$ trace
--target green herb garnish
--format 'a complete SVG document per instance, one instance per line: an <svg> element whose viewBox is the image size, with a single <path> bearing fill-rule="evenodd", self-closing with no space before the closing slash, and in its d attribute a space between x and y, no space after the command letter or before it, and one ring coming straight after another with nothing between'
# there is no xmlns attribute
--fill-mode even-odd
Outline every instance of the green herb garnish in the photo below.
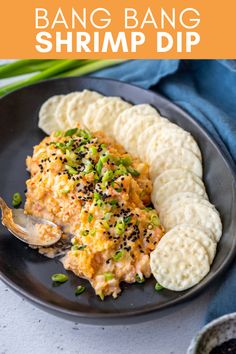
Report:
<svg viewBox="0 0 236 354"><path fill-rule="evenodd" d="M110 205L114 207L118 205L118 201L116 200L111 200L109 203Z"/></svg>
<svg viewBox="0 0 236 354"><path fill-rule="evenodd" d="M68 280L68 276L66 274L62 274L58 273L59 274L53 274L51 277L51 278L53 282L62 283L66 282Z"/></svg>
<svg viewBox="0 0 236 354"><path fill-rule="evenodd" d="M82 294L84 292L85 292L86 289L85 286L80 285L76 287L78 288L75 289L75 295L78 296Z"/></svg>
<svg viewBox="0 0 236 354"><path fill-rule="evenodd" d="M65 167L69 174L72 175L78 174L78 171L74 168L68 165L65 165Z"/></svg>
<svg viewBox="0 0 236 354"><path fill-rule="evenodd" d="M108 212L106 213L105 214L103 219L108 221L108 219L109 221L112 215L112 213Z"/></svg>
<svg viewBox="0 0 236 354"><path fill-rule="evenodd" d="M124 220L125 224L129 224L131 220L131 216L128 216L124 218Z"/></svg>
<svg viewBox="0 0 236 354"><path fill-rule="evenodd" d="M115 230L118 235L122 235L124 233L125 229L125 224L123 220L118 220L115 226Z"/></svg>
<svg viewBox="0 0 236 354"><path fill-rule="evenodd" d="M84 245L82 245L78 247L78 250L83 250L88 246Z"/></svg>
<svg viewBox="0 0 236 354"><path fill-rule="evenodd" d="M104 183L108 182L113 179L113 172L111 170L107 170L104 174L102 178L102 183Z"/></svg>
<svg viewBox="0 0 236 354"><path fill-rule="evenodd" d="M160 291L161 290L165 288L158 283L156 283L155 288L156 291Z"/></svg>
<svg viewBox="0 0 236 354"><path fill-rule="evenodd" d="M103 302L104 298L105 297L103 293L102 293L98 294L98 295Z"/></svg>
<svg viewBox="0 0 236 354"><path fill-rule="evenodd" d="M127 170L123 165L119 165L119 167L116 171L115 169L114 175L117 177L124 175L127 175Z"/></svg>
<svg viewBox="0 0 236 354"><path fill-rule="evenodd" d="M87 236L89 234L89 230L83 230L81 233L82 236Z"/></svg>
<svg viewBox="0 0 236 354"><path fill-rule="evenodd" d="M102 159L99 159L96 165L96 170L99 176L101 175L102 167L103 169L103 164L101 160Z"/></svg>
<svg viewBox="0 0 236 354"><path fill-rule="evenodd" d="M145 278L143 276L142 278L138 275L140 274L136 274L135 277L137 283L144 283L145 282Z"/></svg>
<svg viewBox="0 0 236 354"><path fill-rule="evenodd" d="M93 215L91 214L89 214L88 217L88 222L90 223L93 219Z"/></svg>
<svg viewBox="0 0 236 354"><path fill-rule="evenodd" d="M118 251L114 254L113 258L115 261L119 261L122 257L124 253L121 249L120 251Z"/></svg>
<svg viewBox="0 0 236 354"><path fill-rule="evenodd" d="M62 131L59 130L55 132L54 135L56 137L58 137L62 135Z"/></svg>
<svg viewBox="0 0 236 354"><path fill-rule="evenodd" d="M127 167L128 166L132 163L132 161L130 157L123 157L125 158L121 158L119 161L120 165L121 163L122 165Z"/></svg>
<svg viewBox="0 0 236 354"><path fill-rule="evenodd" d="M106 153L106 154L101 155L100 158L100 159L103 164L107 162L110 156L110 155Z"/></svg>
<svg viewBox="0 0 236 354"><path fill-rule="evenodd" d="M77 133L78 129L79 128L72 128L74 129L70 129L65 132L64 136L66 137L71 136Z"/></svg>
<svg viewBox="0 0 236 354"><path fill-rule="evenodd" d="M140 172L139 172L130 166L127 168L127 171L134 177L138 177L140 174Z"/></svg>
<svg viewBox="0 0 236 354"><path fill-rule="evenodd" d="M12 199L12 206L15 208L19 206L20 206L20 205L22 202L22 198L19 192L17 192L13 194Z"/></svg>
<svg viewBox="0 0 236 354"><path fill-rule="evenodd" d="M104 275L105 281L108 281L113 279L114 277L113 273L107 272L105 272Z"/></svg>
<svg viewBox="0 0 236 354"><path fill-rule="evenodd" d="M151 217L151 221L152 225L157 226L161 225L160 224L160 221L157 215L152 215Z"/></svg>
<svg viewBox="0 0 236 354"><path fill-rule="evenodd" d="M70 188L68 187L67 187L61 191L63 192L61 193L66 194L70 192Z"/></svg>
<svg viewBox="0 0 236 354"><path fill-rule="evenodd" d="M98 152L96 147L93 146L89 148L89 151L93 156L97 154L97 152Z"/></svg>
<svg viewBox="0 0 236 354"><path fill-rule="evenodd" d="M77 135L78 136L83 138L87 141L88 141L92 138L91 134L87 131L82 129L79 129Z"/></svg>

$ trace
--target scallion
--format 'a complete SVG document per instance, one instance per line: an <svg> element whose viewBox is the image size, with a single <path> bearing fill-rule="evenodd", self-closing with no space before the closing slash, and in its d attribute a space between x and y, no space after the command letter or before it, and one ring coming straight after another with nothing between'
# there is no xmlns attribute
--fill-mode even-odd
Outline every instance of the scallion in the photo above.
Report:
<svg viewBox="0 0 236 354"><path fill-rule="evenodd" d="M155 288L156 291L160 291L160 290L164 289L164 287L158 283L156 283Z"/></svg>
<svg viewBox="0 0 236 354"><path fill-rule="evenodd" d="M13 194L12 199L12 206L15 208L19 206L20 206L20 205L22 202L22 198L19 192L17 192Z"/></svg>
<svg viewBox="0 0 236 354"><path fill-rule="evenodd" d="M114 277L113 273L107 272L105 272L104 275L105 281L108 281L113 279Z"/></svg>
<svg viewBox="0 0 236 354"><path fill-rule="evenodd" d="M120 260L122 257L124 253L122 250L117 251L114 255L113 258L116 262Z"/></svg>
<svg viewBox="0 0 236 354"><path fill-rule="evenodd" d="M66 282L68 280L68 276L65 274L57 273L59 274L53 274L51 277L51 278L53 282L62 283Z"/></svg>
<svg viewBox="0 0 236 354"><path fill-rule="evenodd" d="M78 130L78 128L72 128L74 129L70 129L65 132L64 136L66 137L70 136L69 137L75 134L76 134L76 133Z"/></svg>
<svg viewBox="0 0 236 354"><path fill-rule="evenodd" d="M85 292L86 289L85 286L80 285L76 287L78 288L75 289L75 295L78 296L82 294L84 292Z"/></svg>

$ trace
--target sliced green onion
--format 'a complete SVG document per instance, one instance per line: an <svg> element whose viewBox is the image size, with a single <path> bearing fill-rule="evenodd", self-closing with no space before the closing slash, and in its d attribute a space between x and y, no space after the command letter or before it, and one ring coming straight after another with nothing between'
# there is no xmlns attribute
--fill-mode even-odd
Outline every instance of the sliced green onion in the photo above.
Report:
<svg viewBox="0 0 236 354"><path fill-rule="evenodd" d="M86 289L85 286L80 285L76 287L78 288L75 289L75 295L78 296L82 294L84 292L85 292Z"/></svg>
<svg viewBox="0 0 236 354"><path fill-rule="evenodd" d="M127 175L127 171L126 167L122 166L124 165L119 165L119 167L116 171L115 169L114 175L118 177L118 176Z"/></svg>
<svg viewBox="0 0 236 354"><path fill-rule="evenodd" d="M96 234L96 230L94 228L93 230L91 230L90 234L92 235L90 236L95 236Z"/></svg>
<svg viewBox="0 0 236 354"><path fill-rule="evenodd" d="M77 136L82 137L86 140L88 141L91 140L92 136L91 135L88 131L81 129L79 129L77 133Z"/></svg>
<svg viewBox="0 0 236 354"><path fill-rule="evenodd" d="M110 219L113 214L109 212L105 213L105 214L103 219L109 221L107 220L111 220Z"/></svg>
<svg viewBox="0 0 236 354"><path fill-rule="evenodd" d="M100 159L103 164L107 162L110 156L110 155L106 153L107 154L101 155Z"/></svg>
<svg viewBox="0 0 236 354"><path fill-rule="evenodd" d="M107 148L106 144L102 144L99 146L103 149L101 150L105 150Z"/></svg>
<svg viewBox="0 0 236 354"><path fill-rule="evenodd" d="M88 246L84 245L82 245L78 247L78 250L83 250Z"/></svg>
<svg viewBox="0 0 236 354"><path fill-rule="evenodd" d="M93 146L89 148L89 151L93 156L97 154L98 152L96 147Z"/></svg>
<svg viewBox="0 0 236 354"><path fill-rule="evenodd" d="M97 201L102 199L101 195L97 192L94 192L94 200Z"/></svg>
<svg viewBox="0 0 236 354"><path fill-rule="evenodd" d="M104 298L105 297L103 293L102 293L98 294L98 295L103 302Z"/></svg>
<svg viewBox="0 0 236 354"><path fill-rule="evenodd" d="M68 280L68 276L65 274L57 273L59 274L53 274L51 277L52 281L54 282L63 283L67 281Z"/></svg>
<svg viewBox="0 0 236 354"><path fill-rule="evenodd" d="M93 219L93 215L91 214L89 214L88 217L88 222L90 223Z"/></svg>
<svg viewBox="0 0 236 354"><path fill-rule="evenodd" d="M124 253L121 249L120 251L118 251L114 254L113 258L115 261L119 261L122 257Z"/></svg>
<svg viewBox="0 0 236 354"><path fill-rule="evenodd" d="M89 233L89 231L87 230L83 230L81 233L82 236L87 236Z"/></svg>
<svg viewBox="0 0 236 354"><path fill-rule="evenodd" d="M62 131L59 130L55 132L54 135L56 137L58 137L62 135Z"/></svg>
<svg viewBox="0 0 236 354"><path fill-rule="evenodd" d="M145 278L144 277L142 278L138 275L140 274L136 274L135 277L137 283L144 283L145 282Z"/></svg>
<svg viewBox="0 0 236 354"><path fill-rule="evenodd" d="M109 170L107 170L104 174L102 178L102 183L104 183L108 182L113 179L113 171Z"/></svg>
<svg viewBox="0 0 236 354"><path fill-rule="evenodd" d="M123 220L118 220L115 226L115 230L118 235L122 235L124 233L125 229L125 224Z"/></svg>
<svg viewBox="0 0 236 354"><path fill-rule="evenodd" d="M60 142L56 142L58 143L55 143L55 146L58 148L64 153L66 152L66 145Z"/></svg>
<svg viewBox="0 0 236 354"><path fill-rule="evenodd" d="M105 281L108 281L113 279L114 277L113 273L107 272L105 272L104 275Z"/></svg>
<svg viewBox="0 0 236 354"><path fill-rule="evenodd" d="M126 167L130 165L132 162L131 158L127 156L128 157L121 158L119 161L119 163Z"/></svg>
<svg viewBox="0 0 236 354"><path fill-rule="evenodd" d="M158 283L156 283L155 288L156 291L160 291L160 290L164 289L164 287Z"/></svg>
<svg viewBox="0 0 236 354"><path fill-rule="evenodd" d="M124 220L125 224L129 224L131 220L131 216L128 216L124 218Z"/></svg>
<svg viewBox="0 0 236 354"><path fill-rule="evenodd" d="M73 245L71 248L72 251L77 251L79 249L78 245Z"/></svg>
<svg viewBox="0 0 236 354"><path fill-rule="evenodd" d="M150 212L148 211L152 211L155 210L151 207L146 207L142 209L144 210Z"/></svg>
<svg viewBox="0 0 236 354"><path fill-rule="evenodd" d="M12 199L12 206L14 207L18 207L22 202L22 198L19 192L17 192L13 194Z"/></svg>
<svg viewBox="0 0 236 354"><path fill-rule="evenodd" d="M72 128L74 129L70 129L65 132L64 136L66 137L71 136L77 133L78 129L79 128Z"/></svg>
<svg viewBox="0 0 236 354"><path fill-rule="evenodd" d="M140 172L139 172L130 166L127 168L127 171L134 177L138 177L140 174Z"/></svg>
<svg viewBox="0 0 236 354"><path fill-rule="evenodd" d="M113 207L117 206L118 205L118 201L116 200L113 200L109 201L109 204Z"/></svg>
<svg viewBox="0 0 236 354"><path fill-rule="evenodd" d="M157 215L152 215L151 217L151 221L152 225L157 226L161 225L160 224L160 221Z"/></svg>
<svg viewBox="0 0 236 354"><path fill-rule="evenodd" d="M93 163L92 165L91 161L87 160L85 162L85 169L82 171L86 174L93 172L94 168Z"/></svg>
<svg viewBox="0 0 236 354"><path fill-rule="evenodd" d="M109 229L110 227L107 221L105 219L102 223L105 228L105 229Z"/></svg>
<svg viewBox="0 0 236 354"><path fill-rule="evenodd" d="M99 159L97 164L96 165L96 170L99 176L101 175L102 167L103 169L103 164L101 160L102 159Z"/></svg>
<svg viewBox="0 0 236 354"><path fill-rule="evenodd" d="M66 194L70 192L70 188L68 187L67 187L61 191L63 192L61 193Z"/></svg>
<svg viewBox="0 0 236 354"><path fill-rule="evenodd" d="M65 165L65 167L69 174L72 175L78 174L78 171L72 167L68 165Z"/></svg>

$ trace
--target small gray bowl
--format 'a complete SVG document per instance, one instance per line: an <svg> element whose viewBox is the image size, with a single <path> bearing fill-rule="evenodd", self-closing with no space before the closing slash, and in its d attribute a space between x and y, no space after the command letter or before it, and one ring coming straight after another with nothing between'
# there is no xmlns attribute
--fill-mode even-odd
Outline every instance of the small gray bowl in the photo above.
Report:
<svg viewBox="0 0 236 354"><path fill-rule="evenodd" d="M218 318L218 319L214 320L202 328L198 333L193 339L188 349L187 354L209 354L212 349L218 345L222 344L224 342L230 340L228 339L236 338L236 312L234 313L228 314Z"/></svg>

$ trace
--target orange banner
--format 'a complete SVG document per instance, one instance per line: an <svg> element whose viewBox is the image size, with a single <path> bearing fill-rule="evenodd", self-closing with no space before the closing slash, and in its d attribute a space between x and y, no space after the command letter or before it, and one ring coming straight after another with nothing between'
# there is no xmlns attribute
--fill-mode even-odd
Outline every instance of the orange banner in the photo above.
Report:
<svg viewBox="0 0 236 354"><path fill-rule="evenodd" d="M9 0L0 2L0 58L7 58L107 58L154 58L158 59L177 58L236 58L236 33L235 24L236 0L225 0L224 2L213 0L112 0L25 0L17 1Z"/></svg>

